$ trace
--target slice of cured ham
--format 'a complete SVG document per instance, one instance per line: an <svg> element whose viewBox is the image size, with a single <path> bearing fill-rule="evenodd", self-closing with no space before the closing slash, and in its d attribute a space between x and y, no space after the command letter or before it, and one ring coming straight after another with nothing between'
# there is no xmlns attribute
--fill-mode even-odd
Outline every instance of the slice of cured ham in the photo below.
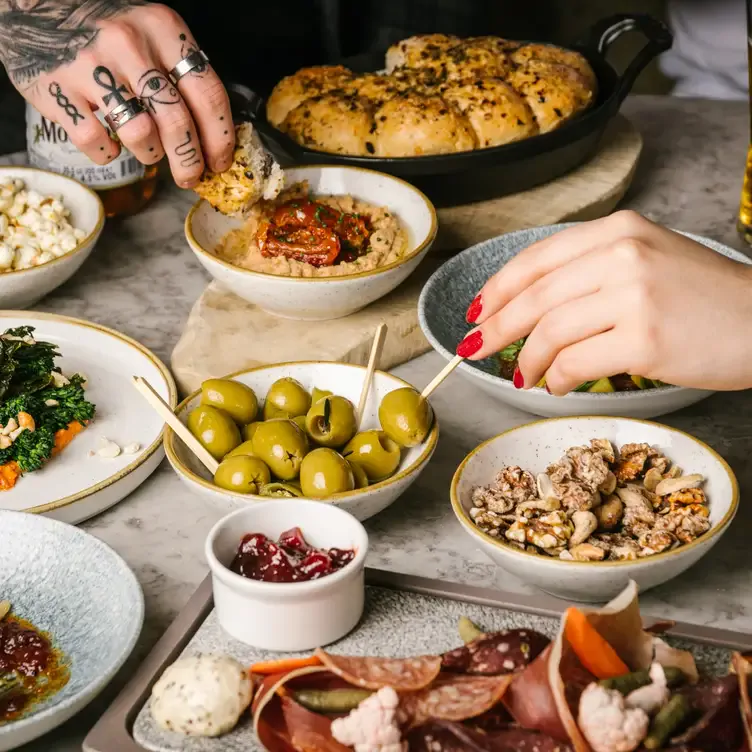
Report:
<svg viewBox="0 0 752 752"><path fill-rule="evenodd" d="M389 686L399 693L419 690L429 685L439 674L441 667L441 658L437 656L426 656L398 659L370 657L347 657L330 654L318 648L316 654L326 668L354 686L375 690Z"/></svg>

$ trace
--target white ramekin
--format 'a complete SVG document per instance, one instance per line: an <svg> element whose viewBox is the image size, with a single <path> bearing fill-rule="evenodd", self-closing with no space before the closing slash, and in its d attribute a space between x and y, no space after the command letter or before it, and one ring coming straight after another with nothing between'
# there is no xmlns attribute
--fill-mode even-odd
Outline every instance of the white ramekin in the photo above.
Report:
<svg viewBox="0 0 752 752"><path fill-rule="evenodd" d="M363 613L365 588L363 571L369 542L364 526L348 513L327 503L290 499L257 502L225 516L210 531L205 546L205 554L211 571L215 607L220 625L232 637L253 647L273 651L305 651L329 644L343 637L357 625ZM273 583L251 580L232 572L229 568L243 536L250 533L261 533L276 541L283 531L298 526L313 547L325 549L338 548L355 550L355 558L339 571L317 580L293 583Z"/></svg>

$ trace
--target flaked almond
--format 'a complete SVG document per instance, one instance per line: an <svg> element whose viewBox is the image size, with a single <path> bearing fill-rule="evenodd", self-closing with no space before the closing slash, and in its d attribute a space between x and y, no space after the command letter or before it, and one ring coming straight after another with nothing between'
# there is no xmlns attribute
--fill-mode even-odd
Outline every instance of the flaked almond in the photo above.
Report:
<svg viewBox="0 0 752 752"><path fill-rule="evenodd" d="M51 375L53 384L56 388L60 388L69 385L70 383L69 379L62 374L54 370Z"/></svg>
<svg viewBox="0 0 752 752"><path fill-rule="evenodd" d="M28 429L24 427L18 427L7 436L13 443L17 439L19 435Z"/></svg>
<svg viewBox="0 0 752 752"><path fill-rule="evenodd" d="M59 401L58 401L54 399L47 399L44 404L48 407L54 407L59 406Z"/></svg>
<svg viewBox="0 0 752 752"><path fill-rule="evenodd" d="M104 458L115 458L121 454L121 448L114 442L107 439L103 439L100 448L96 451L97 456Z"/></svg>
<svg viewBox="0 0 752 752"><path fill-rule="evenodd" d="M134 442L126 445L123 450L123 453L127 455L131 455L135 454L140 451L141 447L140 443Z"/></svg>
<svg viewBox="0 0 752 752"><path fill-rule="evenodd" d="M18 424L15 418L11 418L6 425L2 428L2 435L8 436L9 435L18 428Z"/></svg>
<svg viewBox="0 0 752 752"><path fill-rule="evenodd" d="M12 441L9 436L0 434L0 449L7 449L12 445Z"/></svg>

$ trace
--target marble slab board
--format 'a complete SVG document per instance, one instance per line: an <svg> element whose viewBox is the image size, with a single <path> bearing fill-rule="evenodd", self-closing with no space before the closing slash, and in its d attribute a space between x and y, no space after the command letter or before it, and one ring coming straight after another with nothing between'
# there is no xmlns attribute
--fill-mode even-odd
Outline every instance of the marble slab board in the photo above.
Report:
<svg viewBox="0 0 752 752"><path fill-rule="evenodd" d="M486 631L514 628L531 628L552 637L556 634L560 623L558 618L422 594L379 587L367 587L365 615L356 630L329 648L332 652L353 655L404 656L439 653L462 645L457 629L459 617L466 615ZM138 713L133 729L133 738L141 748L155 752L262 752L263 748L254 735L248 713L233 731L217 739L189 738L160 729L152 719L148 700ZM280 658L280 653L271 653L251 648L233 639L221 629L213 609L183 650L181 656L202 653L227 654L248 665L261 660ZM685 640L671 640L672 644L693 651L702 674L722 674L727 672L730 650L720 646L703 645Z"/></svg>

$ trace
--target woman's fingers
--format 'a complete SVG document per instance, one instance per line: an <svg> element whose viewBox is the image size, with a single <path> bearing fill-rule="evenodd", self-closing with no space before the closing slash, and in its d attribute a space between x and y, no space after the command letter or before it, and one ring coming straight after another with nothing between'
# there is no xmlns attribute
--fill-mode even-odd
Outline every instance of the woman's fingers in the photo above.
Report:
<svg viewBox="0 0 752 752"><path fill-rule="evenodd" d="M209 63L204 63L179 79L177 87L189 107L198 130L205 159L213 172L222 172L231 165L235 139L229 98L222 82ZM165 71L171 71L179 61L191 54L199 52L199 47L189 31L178 15L163 6L157 6L155 11L160 17L161 23L149 27L152 45L159 57L159 61Z"/></svg>
<svg viewBox="0 0 752 752"><path fill-rule="evenodd" d="M557 396L562 396L570 392L584 382L596 380L603 377L630 371L629 355L625 347L624 335L616 329L608 331L580 341L560 351L546 373L546 385L550 393Z"/></svg>
<svg viewBox="0 0 752 752"><path fill-rule="evenodd" d="M57 124L64 130L72 144L96 163L102 165L106 164L119 155L120 146L112 140L108 131L98 120L85 97L73 89L69 89L66 84L53 80L48 83L46 90L42 90L32 103L47 120Z"/></svg>
<svg viewBox="0 0 752 752"><path fill-rule="evenodd" d="M581 224L564 230L531 245L511 260L485 284L480 293L480 299L471 306L475 315L471 317L470 323L482 323L499 311L519 294L543 276L596 249L604 247L628 237L643 237L653 225L635 212L621 211L604 218Z"/></svg>
<svg viewBox="0 0 752 752"><path fill-rule="evenodd" d="M559 354L575 344L608 331L616 324L617 312L610 303L611 292L607 289L596 293L570 301L552 310L541 318L526 341L519 355L518 364L522 378L521 385L526 388L534 387L554 363Z"/></svg>

